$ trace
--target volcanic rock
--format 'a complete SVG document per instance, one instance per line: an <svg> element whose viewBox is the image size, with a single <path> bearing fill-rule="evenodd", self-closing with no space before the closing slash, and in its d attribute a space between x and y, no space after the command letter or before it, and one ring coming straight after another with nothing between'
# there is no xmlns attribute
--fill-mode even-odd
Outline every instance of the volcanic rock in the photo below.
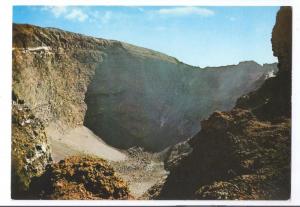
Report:
<svg viewBox="0 0 300 207"><path fill-rule="evenodd" d="M50 150L50 146L46 136L43 123L37 118L33 115L31 109L27 106L23 100L18 100L14 94L12 105L12 194L12 198L15 199L24 198L28 190L31 180L33 177L41 175L44 171L47 165L51 163L52 160Z"/></svg>
<svg viewBox="0 0 300 207"><path fill-rule="evenodd" d="M60 200L71 199L75 200L84 199L130 199L134 198L130 194L126 183L116 175L114 171L106 161L100 158L85 156L72 156L51 165L47 167L47 169L44 174L38 177L34 178L30 186L30 193L31 199L62 199Z"/></svg>

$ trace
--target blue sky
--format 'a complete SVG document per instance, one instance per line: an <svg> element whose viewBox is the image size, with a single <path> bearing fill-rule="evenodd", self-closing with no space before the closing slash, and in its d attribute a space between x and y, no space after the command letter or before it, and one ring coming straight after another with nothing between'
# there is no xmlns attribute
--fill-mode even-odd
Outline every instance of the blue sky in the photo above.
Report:
<svg viewBox="0 0 300 207"><path fill-rule="evenodd" d="M261 64L268 63L277 62L277 58L273 57L270 39L276 16L279 7L162 7L123 7L101 6L72 6L66 7L44 6L15 6L13 9L13 22L18 23L27 23L47 27L55 27L70 31L103 38L119 40L165 53L175 57L181 61L191 65L203 67L208 66L219 66L232 64L236 64L241 61L249 60L253 60Z"/></svg>

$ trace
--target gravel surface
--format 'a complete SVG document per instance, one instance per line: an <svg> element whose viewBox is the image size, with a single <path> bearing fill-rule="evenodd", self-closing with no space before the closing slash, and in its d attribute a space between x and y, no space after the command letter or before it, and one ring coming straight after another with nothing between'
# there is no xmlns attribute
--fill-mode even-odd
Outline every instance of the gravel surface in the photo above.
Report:
<svg viewBox="0 0 300 207"><path fill-rule="evenodd" d="M129 149L125 152L128 156L128 160L115 162L110 162L113 167L119 176L124 179L128 183L131 194L137 198L141 197L145 192L159 181L167 176L168 172L164 169L164 165L160 157L159 153L153 153L145 152L142 148L138 147L134 147Z"/></svg>

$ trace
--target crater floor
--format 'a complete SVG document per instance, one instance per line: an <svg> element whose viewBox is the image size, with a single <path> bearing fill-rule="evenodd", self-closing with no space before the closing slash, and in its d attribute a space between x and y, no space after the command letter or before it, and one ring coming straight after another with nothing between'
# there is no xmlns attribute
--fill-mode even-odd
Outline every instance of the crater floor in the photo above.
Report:
<svg viewBox="0 0 300 207"><path fill-rule="evenodd" d="M145 152L142 148L134 147L127 150L120 150L110 146L104 142L101 138L97 136L89 129L83 126L78 127L74 129L61 129L56 125L51 125L46 128L46 132L49 138L52 150L52 158L57 162L69 156L87 154L100 157L106 160L111 164L118 175L128 183L131 194L137 198L143 195L146 191L163 178L167 176L168 172L164 168L164 163L160 158L159 153L153 153Z"/></svg>

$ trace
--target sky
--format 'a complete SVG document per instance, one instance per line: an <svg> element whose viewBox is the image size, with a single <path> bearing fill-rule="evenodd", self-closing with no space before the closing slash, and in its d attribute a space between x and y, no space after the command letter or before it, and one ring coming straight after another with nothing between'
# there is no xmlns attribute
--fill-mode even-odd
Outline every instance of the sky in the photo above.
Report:
<svg viewBox="0 0 300 207"><path fill-rule="evenodd" d="M271 34L279 7L203 7L194 6L182 7L167 6L163 7L145 6L141 7L123 6L64 6L60 7L54 6L14 6L13 11L13 23L26 23L46 27L52 27L96 37L118 40L158 51L174 57L183 62L195 66L205 67L208 66L220 66L233 64L237 64L242 61L253 60L260 64L277 62L277 59L273 55L271 43Z"/></svg>

